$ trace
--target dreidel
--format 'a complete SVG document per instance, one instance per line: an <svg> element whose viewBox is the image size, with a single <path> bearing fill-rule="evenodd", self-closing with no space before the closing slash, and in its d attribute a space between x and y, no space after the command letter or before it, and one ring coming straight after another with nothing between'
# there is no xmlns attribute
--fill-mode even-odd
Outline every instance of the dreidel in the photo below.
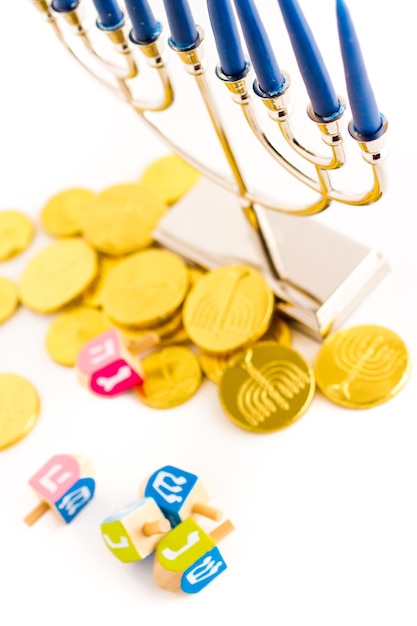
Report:
<svg viewBox="0 0 417 626"><path fill-rule="evenodd" d="M41 501L36 508L24 518L24 522L31 527L46 511L51 510L58 514L66 523L70 523L93 497L95 489L95 482L92 477L93 469L91 461L85 457L65 454L60 454L52 457L30 478L29 483Z"/></svg>
<svg viewBox="0 0 417 626"><path fill-rule="evenodd" d="M140 360L136 356L161 342L159 336L155 333L149 333L135 343L131 350L127 348L120 333L116 328L112 328L84 345L77 358L75 366L77 377L80 383L96 394L105 397L111 397L122 393L136 386L141 385L143 381L143 373Z"/></svg>
<svg viewBox="0 0 417 626"><path fill-rule="evenodd" d="M227 520L208 534L192 518L188 518L173 529L158 543L155 554L154 567L154 580L156 585L165 590L190 594L196 594L209 584L225 570L227 566L216 544L235 529L231 521Z"/></svg>
<svg viewBox="0 0 417 626"><path fill-rule="evenodd" d="M223 512L209 504L209 497L203 484L197 476L173 466L167 465L157 470L140 486L139 496L152 497L168 519L173 527L192 515L198 514L218 522Z"/></svg>
<svg viewBox="0 0 417 626"><path fill-rule="evenodd" d="M131 562L143 560L152 553L161 539L171 529L171 525L153 499L147 497L133 502L118 510L104 520L101 525L102 536L109 550L122 562Z"/></svg>

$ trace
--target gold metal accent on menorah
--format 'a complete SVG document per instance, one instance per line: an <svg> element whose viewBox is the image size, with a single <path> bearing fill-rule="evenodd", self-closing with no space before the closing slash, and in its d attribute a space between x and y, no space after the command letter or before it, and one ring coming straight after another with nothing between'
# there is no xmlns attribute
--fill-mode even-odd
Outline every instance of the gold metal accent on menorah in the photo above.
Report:
<svg viewBox="0 0 417 626"><path fill-rule="evenodd" d="M54 11L48 0L32 0L68 51L90 73L115 95L127 102L160 139L203 174L203 179L161 221L154 233L156 241L187 259L209 269L232 263L249 264L262 272L276 295L278 308L305 332L319 339L339 325L387 271L387 264L381 254L330 229L311 217L327 208L333 201L359 207L377 201L385 191L384 142L387 125L385 120L380 136L370 141L362 141L349 125L349 138L356 142L371 172L372 183L367 191L356 193L335 188L332 176L346 162L341 124L345 106L341 106L339 116L328 123L315 116L310 106L308 116L317 128L328 155L317 154L304 145L294 131L288 107L290 76L284 72L287 89L277 97L267 97L252 86L250 63L240 80L231 80L216 69L218 84L223 83L233 102L240 109L248 132L239 146L231 144L229 127L221 120L230 98L220 105L218 96L207 78L206 61L203 49L204 31L199 27L199 38L195 47L187 52L165 44L163 33L151 44L139 44L132 39L128 20L118 29L102 30L93 18L82 14L83 1L75 10L63 13ZM209 151L198 136L192 149L184 146L159 121L165 113L176 106L181 92L178 86L178 68L171 67L171 56L177 56L186 72L196 84L204 115L200 124L211 126L229 171L225 174L210 166L205 157ZM313 200L294 206L258 191L243 171L240 160L252 150L247 147L254 138L268 159L314 194ZM151 92L148 84L140 85L145 71L154 80ZM266 118L259 113L267 110Z"/></svg>

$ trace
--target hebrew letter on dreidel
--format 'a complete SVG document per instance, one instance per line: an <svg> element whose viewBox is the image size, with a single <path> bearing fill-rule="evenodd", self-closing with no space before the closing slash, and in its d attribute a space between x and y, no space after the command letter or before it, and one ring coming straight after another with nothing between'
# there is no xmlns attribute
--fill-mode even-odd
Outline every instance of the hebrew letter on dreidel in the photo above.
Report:
<svg viewBox="0 0 417 626"><path fill-rule="evenodd" d="M130 389L134 386L143 383L142 379L125 361L120 359L95 373L91 380L91 390L98 394L105 396L114 396Z"/></svg>
<svg viewBox="0 0 417 626"><path fill-rule="evenodd" d="M95 488L95 483L93 479L89 478L81 478L70 491L69 491L56 503L56 507L66 522L69 523L78 513L93 497Z"/></svg>
<svg viewBox="0 0 417 626"><path fill-rule="evenodd" d="M187 482L186 476L175 476L173 473L161 470L156 476L152 483L152 487L166 502L171 503L182 502L183 497L176 494L183 491L183 487ZM172 482L166 482L168 478Z"/></svg>
<svg viewBox="0 0 417 626"><path fill-rule="evenodd" d="M199 531L197 530L190 533L187 537L187 541L182 547L177 550L173 550L168 547L162 550L161 549L161 553L164 557L170 561L174 561L182 554L188 550L200 540Z"/></svg>
<svg viewBox="0 0 417 626"><path fill-rule="evenodd" d="M197 593L211 582L227 568L227 567L221 554L217 547L215 547L184 573L181 580L181 590L185 593Z"/></svg>
<svg viewBox="0 0 417 626"><path fill-rule="evenodd" d="M98 370L107 366L113 362L120 359L122 356L121 344L118 331L114 328L93 339L84 345L78 356L76 366L77 370L83 375L91 375Z"/></svg>

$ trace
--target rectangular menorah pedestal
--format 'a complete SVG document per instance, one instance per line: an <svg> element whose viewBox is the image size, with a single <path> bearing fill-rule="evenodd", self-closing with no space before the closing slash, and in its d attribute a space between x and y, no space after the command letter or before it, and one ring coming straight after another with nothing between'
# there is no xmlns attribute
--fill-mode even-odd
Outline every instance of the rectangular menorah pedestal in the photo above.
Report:
<svg viewBox="0 0 417 626"><path fill-rule="evenodd" d="M256 233L247 220L237 199L233 194L206 180L202 180L183 198L176 204L160 222L154 234L155 241L186 259L207 269L212 269L229 264L246 264L256 268L263 274L277 297L277 308L301 330L319 340L339 326L388 271L388 264L381 254L325 226L313 218L288 215L265 209L265 216L287 274L289 282L278 280L271 272Z"/></svg>

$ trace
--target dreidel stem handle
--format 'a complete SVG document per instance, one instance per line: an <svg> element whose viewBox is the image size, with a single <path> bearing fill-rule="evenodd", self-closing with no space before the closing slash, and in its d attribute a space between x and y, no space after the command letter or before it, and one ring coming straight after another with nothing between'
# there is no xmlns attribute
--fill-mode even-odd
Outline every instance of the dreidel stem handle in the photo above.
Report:
<svg viewBox="0 0 417 626"><path fill-rule="evenodd" d="M222 516L222 511L210 505L203 502L195 502L192 507L192 512L206 517L215 521L219 521Z"/></svg>
<svg viewBox="0 0 417 626"><path fill-rule="evenodd" d="M133 341L128 341L126 346L130 353L134 355L143 353L149 349L160 343L160 336L156 333L152 332L137 340Z"/></svg>
<svg viewBox="0 0 417 626"><path fill-rule="evenodd" d="M209 535L217 545L220 541L236 529L233 524L230 520L225 520L224 522L210 532Z"/></svg>
<svg viewBox="0 0 417 626"><path fill-rule="evenodd" d="M168 519L155 520L151 522L147 522L143 525L142 530L145 535L149 537L158 534L165 534L171 530L171 526Z"/></svg>
<svg viewBox="0 0 417 626"><path fill-rule="evenodd" d="M41 501L24 519L24 523L30 526L34 525L50 508L49 504L45 501Z"/></svg>

